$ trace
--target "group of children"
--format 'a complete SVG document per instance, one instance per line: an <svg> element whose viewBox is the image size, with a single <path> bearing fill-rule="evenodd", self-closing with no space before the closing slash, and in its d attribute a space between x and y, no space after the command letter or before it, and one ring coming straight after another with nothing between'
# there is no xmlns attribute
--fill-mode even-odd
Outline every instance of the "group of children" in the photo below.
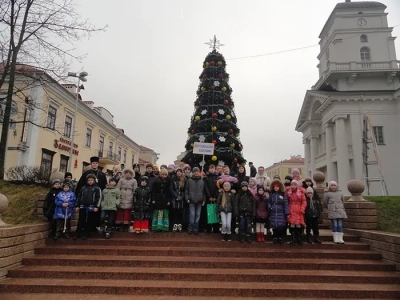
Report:
<svg viewBox="0 0 400 300"><path fill-rule="evenodd" d="M147 171L142 177L137 171L125 170L123 178L111 177L107 186L102 192L96 184L96 177L90 173L86 178L86 184L76 197L70 180L54 180L44 205L44 215L51 221L53 238L58 239L63 232L65 238L69 238L70 220L74 212L79 212L76 238L86 239L93 227L95 217L101 209L101 228L106 238L110 237L111 229L118 225L115 221L119 217L121 231L128 231L133 216L133 230L138 233L152 231L182 231L184 227L184 220L187 219L187 232L195 234L199 232L200 218L207 204L214 205L220 220L206 226L208 232L214 231L222 234L221 241L231 241L235 226L238 221L239 241L251 243L254 230L257 242L265 242L265 230L272 230L274 244L283 244L288 229L291 236L290 243L302 244L302 231L306 231L307 242L320 244L319 233L319 221L322 215L322 205L311 179L307 178L302 182L288 175L283 182L278 178L274 178L270 185L260 184L255 185L245 173L244 167L240 166L238 176L219 176L215 172L215 166L211 165L207 174L201 174L198 168L194 168L188 177L181 167L170 172L171 165L162 170L156 175ZM332 230L335 243L343 243L343 221L346 217L343 194L337 190L337 184L333 180L324 196L324 203L328 210L328 216L332 222Z"/></svg>

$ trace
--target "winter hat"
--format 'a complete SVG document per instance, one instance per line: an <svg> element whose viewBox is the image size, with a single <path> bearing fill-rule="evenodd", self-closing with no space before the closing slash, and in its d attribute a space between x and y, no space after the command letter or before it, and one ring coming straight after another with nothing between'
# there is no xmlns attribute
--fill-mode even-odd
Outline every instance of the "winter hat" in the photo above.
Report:
<svg viewBox="0 0 400 300"><path fill-rule="evenodd" d="M142 181L146 181L146 182L150 179L146 176L142 176L140 180Z"/></svg>
<svg viewBox="0 0 400 300"><path fill-rule="evenodd" d="M198 167L194 167L192 171L193 173L198 172L200 172L200 169Z"/></svg>
<svg viewBox="0 0 400 300"><path fill-rule="evenodd" d="M241 183L241 187L245 186L248 187L248 182L244 181Z"/></svg>
<svg viewBox="0 0 400 300"><path fill-rule="evenodd" d="M265 190L265 189L263 185L259 184L258 186L257 184L257 190L258 192L261 188L264 192Z"/></svg>
<svg viewBox="0 0 400 300"><path fill-rule="evenodd" d="M134 163L132 166L132 168L138 167L140 171L140 165L138 163Z"/></svg>
<svg viewBox="0 0 400 300"><path fill-rule="evenodd" d="M280 176L278 175L276 175L272 178L275 179L281 180Z"/></svg>
<svg viewBox="0 0 400 300"><path fill-rule="evenodd" d="M72 173L70 172L66 172L64 176L64 179L68 177L71 177L72 179Z"/></svg>
<svg viewBox="0 0 400 300"><path fill-rule="evenodd" d="M227 186L231 187L231 183L227 181L223 183L223 186Z"/></svg>
<svg viewBox="0 0 400 300"><path fill-rule="evenodd" d="M309 178L305 178L304 181L305 182L309 181L310 182L312 183L312 179L308 177Z"/></svg>
<svg viewBox="0 0 400 300"><path fill-rule="evenodd" d="M173 164L169 164L168 166L168 170L169 169L175 170L175 165Z"/></svg>
<svg viewBox="0 0 400 300"><path fill-rule="evenodd" d="M162 168L167 169L167 165L164 164L159 167Z"/></svg>
<svg viewBox="0 0 400 300"><path fill-rule="evenodd" d="M337 182L333 181L331 181L327 184L330 186L331 185L336 185L337 187Z"/></svg>
<svg viewBox="0 0 400 300"><path fill-rule="evenodd" d="M292 171L292 175L294 172L300 173L299 169L298 168L294 168Z"/></svg>
<svg viewBox="0 0 400 300"><path fill-rule="evenodd" d="M86 180L90 179L90 178L94 180L96 180L97 179L95 175L93 174L89 174L86 176Z"/></svg>
<svg viewBox="0 0 400 300"><path fill-rule="evenodd" d="M187 169L191 170L191 167L187 164L186 163L183 167L183 170Z"/></svg>
<svg viewBox="0 0 400 300"><path fill-rule="evenodd" d="M56 179L52 180L51 184L54 185L56 183L61 183L61 180L59 179Z"/></svg>
<svg viewBox="0 0 400 300"><path fill-rule="evenodd" d="M62 183L62 187L67 186L68 186L70 190L72 187L72 183L71 185L70 181L65 181Z"/></svg>
<svg viewBox="0 0 400 300"><path fill-rule="evenodd" d="M299 181L295 180L292 180L291 182L292 186L294 184L298 186L299 186Z"/></svg>
<svg viewBox="0 0 400 300"><path fill-rule="evenodd" d="M253 181L254 185L255 183L256 185L257 181L255 177L251 177L250 179L249 177L249 182L252 181Z"/></svg>
<svg viewBox="0 0 400 300"><path fill-rule="evenodd" d="M306 193L312 193L313 194L314 193L313 188L309 187L308 187L306 191Z"/></svg>
<svg viewBox="0 0 400 300"><path fill-rule="evenodd" d="M293 179L291 175L286 175L285 178L285 180L289 180L292 181Z"/></svg>
<svg viewBox="0 0 400 300"><path fill-rule="evenodd" d="M111 177L109 180L109 183L113 182L111 181L115 182L116 182L116 181L115 177Z"/></svg>
<svg viewBox="0 0 400 300"><path fill-rule="evenodd" d="M181 167L178 167L176 170L177 173L179 171L183 173L183 171Z"/></svg>

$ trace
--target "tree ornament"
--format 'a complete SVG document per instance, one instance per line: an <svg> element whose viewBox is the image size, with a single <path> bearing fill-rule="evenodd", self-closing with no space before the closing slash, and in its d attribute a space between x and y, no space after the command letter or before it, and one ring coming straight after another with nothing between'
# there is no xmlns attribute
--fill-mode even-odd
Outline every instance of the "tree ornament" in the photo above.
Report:
<svg viewBox="0 0 400 300"><path fill-rule="evenodd" d="M227 90L227 88L226 87L222 87L221 90L221 91L226 92Z"/></svg>
<svg viewBox="0 0 400 300"><path fill-rule="evenodd" d="M191 147L193 148L194 144L195 143L191 143Z"/></svg>
<svg viewBox="0 0 400 300"><path fill-rule="evenodd" d="M194 129L190 132L193 134L197 133L196 132L196 130Z"/></svg>
<svg viewBox="0 0 400 300"><path fill-rule="evenodd" d="M234 105L230 105L230 108L233 109L234 109Z"/></svg>
<svg viewBox="0 0 400 300"><path fill-rule="evenodd" d="M217 127L216 126L212 126L211 129L213 132L217 131Z"/></svg>
<svg viewBox="0 0 400 300"><path fill-rule="evenodd" d="M228 132L230 134L234 133L233 132L233 129L229 129Z"/></svg>
<svg viewBox="0 0 400 300"><path fill-rule="evenodd" d="M218 61L217 64L219 66L223 65L222 64L222 61Z"/></svg>
<svg viewBox="0 0 400 300"><path fill-rule="evenodd" d="M215 86L213 85L211 85L210 88L212 90L214 90Z"/></svg>
<svg viewBox="0 0 400 300"><path fill-rule="evenodd" d="M188 161L190 164L192 162L192 158L189 158Z"/></svg>
<svg viewBox="0 0 400 300"><path fill-rule="evenodd" d="M199 141L203 143L205 140L205 136L204 135L200 135L199 140Z"/></svg>
<svg viewBox="0 0 400 300"><path fill-rule="evenodd" d="M206 91L206 88L205 87L201 87L201 91L204 91L202 92Z"/></svg>
<svg viewBox="0 0 400 300"><path fill-rule="evenodd" d="M209 62L206 62L205 65L206 66L208 67L209 66Z"/></svg>
<svg viewBox="0 0 400 300"><path fill-rule="evenodd" d="M198 121L200 121L201 117L197 115L196 117L195 115L195 120Z"/></svg>
<svg viewBox="0 0 400 300"><path fill-rule="evenodd" d="M212 116L212 118L217 118L218 117L217 113L213 113Z"/></svg>
<svg viewBox="0 0 400 300"><path fill-rule="evenodd" d="M240 133L238 131L236 134L235 132L235 137L239 137Z"/></svg>
<svg viewBox="0 0 400 300"><path fill-rule="evenodd" d="M219 141L224 142L226 141L226 138L221 136L219 137Z"/></svg>
<svg viewBox="0 0 400 300"><path fill-rule="evenodd" d="M202 105L202 102L200 101L198 101L198 105Z"/></svg>
<svg viewBox="0 0 400 300"><path fill-rule="evenodd" d="M226 112L222 109L219 109L218 112L220 115L224 115L225 113Z"/></svg>
<svg viewBox="0 0 400 300"><path fill-rule="evenodd" d="M215 62L214 61L210 61L209 65L210 64L212 66L216 65L215 64Z"/></svg>
<svg viewBox="0 0 400 300"><path fill-rule="evenodd" d="M211 157L212 162L213 161L216 161L217 159L217 155L216 157L215 155Z"/></svg>
<svg viewBox="0 0 400 300"><path fill-rule="evenodd" d="M216 140L212 140L212 142L215 146L217 143L217 141Z"/></svg>
<svg viewBox="0 0 400 300"><path fill-rule="evenodd" d="M228 105L229 103L229 101L228 100L224 100L224 105Z"/></svg>
<svg viewBox="0 0 400 300"><path fill-rule="evenodd" d="M236 159L235 157L233 160L234 163L237 163L238 161L237 157Z"/></svg>
<svg viewBox="0 0 400 300"><path fill-rule="evenodd" d="M230 115L226 115L226 119L229 120L231 119L231 116Z"/></svg>
<svg viewBox="0 0 400 300"><path fill-rule="evenodd" d="M235 143L231 143L230 146L232 148L236 147L235 146Z"/></svg>
<svg viewBox="0 0 400 300"><path fill-rule="evenodd" d="M221 72L219 75L218 73L218 78L222 78L221 79L223 78L223 74Z"/></svg>
<svg viewBox="0 0 400 300"><path fill-rule="evenodd" d="M194 107L197 111L198 107L196 104Z"/></svg>
<svg viewBox="0 0 400 300"><path fill-rule="evenodd" d="M219 165L224 166L225 166L225 165L224 161L220 160L218 163Z"/></svg>
<svg viewBox="0 0 400 300"><path fill-rule="evenodd" d="M207 77L206 73L205 75L204 73L203 78L206 79Z"/></svg>
<svg viewBox="0 0 400 300"><path fill-rule="evenodd" d="M190 138L191 136L193 135L189 132L187 133Z"/></svg>
<svg viewBox="0 0 400 300"><path fill-rule="evenodd" d="M207 110L205 109L201 111L201 114L204 115L207 113Z"/></svg>
<svg viewBox="0 0 400 300"><path fill-rule="evenodd" d="M218 87L220 84L220 82L218 81L214 81L214 86Z"/></svg>

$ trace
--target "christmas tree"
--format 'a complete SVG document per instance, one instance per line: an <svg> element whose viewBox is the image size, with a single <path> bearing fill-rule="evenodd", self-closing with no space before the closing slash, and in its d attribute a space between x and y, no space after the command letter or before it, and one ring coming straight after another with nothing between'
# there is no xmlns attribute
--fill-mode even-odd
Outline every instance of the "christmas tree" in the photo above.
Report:
<svg viewBox="0 0 400 300"><path fill-rule="evenodd" d="M203 63L203 70L199 78L200 82L197 92L197 98L194 103L194 112L188 130L188 138L185 147L187 152L182 161L190 165L192 168L196 166L207 170L210 164L219 164L229 166L232 171L236 173L238 166L247 163L242 154L243 146L239 138L240 130L237 125L237 119L234 110L234 103L231 97L232 90L229 84L229 75L225 70L226 66L226 62L223 56L216 50L221 45L214 35L214 39L208 43L213 50L208 54ZM195 142L210 143L214 143L214 155L205 156L203 162L203 155L199 154L193 154L193 147Z"/></svg>

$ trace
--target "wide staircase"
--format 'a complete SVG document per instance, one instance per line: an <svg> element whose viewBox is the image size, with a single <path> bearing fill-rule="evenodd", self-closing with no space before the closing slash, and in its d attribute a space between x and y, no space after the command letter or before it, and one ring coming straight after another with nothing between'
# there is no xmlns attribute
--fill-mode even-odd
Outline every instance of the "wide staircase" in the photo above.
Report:
<svg viewBox="0 0 400 300"><path fill-rule="evenodd" d="M114 233L111 239L104 239L98 236L85 240L68 240L48 241L47 246L36 248L34 255L23 260L23 265L10 271L7 278L0 280L0 300L17 299L76 299L81 296L85 299L263 299L327 299L331 298L350 299L400 299L400 275L395 270L395 265L381 260L381 255L370 250L368 245L360 242L356 236L345 235L346 245L334 245L329 230L322 230L322 244L289 245L291 244L273 245L270 240L266 243L241 244L237 241L221 242L219 234L209 234L189 235L185 233L151 233L142 235L131 233Z"/></svg>

